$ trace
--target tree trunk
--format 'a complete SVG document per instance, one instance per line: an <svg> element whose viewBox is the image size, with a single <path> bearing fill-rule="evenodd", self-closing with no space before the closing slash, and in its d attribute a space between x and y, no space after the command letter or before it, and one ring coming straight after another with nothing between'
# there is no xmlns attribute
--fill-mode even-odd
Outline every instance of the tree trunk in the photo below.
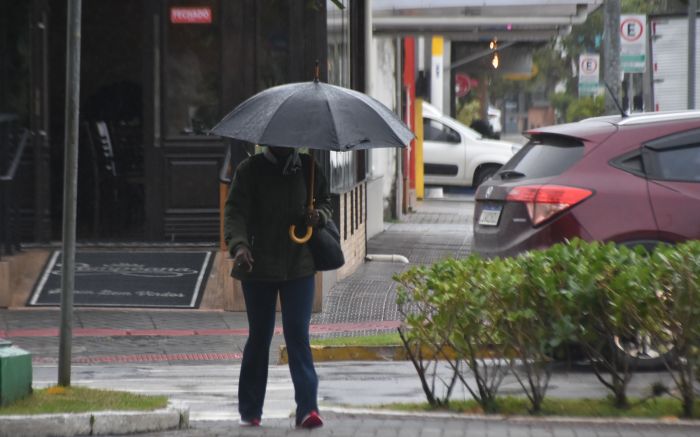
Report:
<svg viewBox="0 0 700 437"><path fill-rule="evenodd" d="M615 407L621 409L625 409L629 407L628 401L624 387L617 387L614 394L615 402Z"/></svg>
<svg viewBox="0 0 700 437"><path fill-rule="evenodd" d="M694 395L692 385L689 390L685 390L682 396L683 400L683 417L688 418L693 418L693 410L695 397Z"/></svg>

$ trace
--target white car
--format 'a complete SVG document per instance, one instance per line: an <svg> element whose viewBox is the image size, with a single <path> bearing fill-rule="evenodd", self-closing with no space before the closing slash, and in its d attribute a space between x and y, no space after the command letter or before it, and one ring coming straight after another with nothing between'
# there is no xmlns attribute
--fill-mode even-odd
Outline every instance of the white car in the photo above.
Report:
<svg viewBox="0 0 700 437"><path fill-rule="evenodd" d="M423 103L424 142L423 144L424 180L426 184L435 185L477 186L490 177L520 149L521 145L497 140L486 140L477 132L454 119L445 115L433 106L427 103Z"/></svg>
<svg viewBox="0 0 700 437"><path fill-rule="evenodd" d="M492 133L494 138L500 139L502 131L501 118L501 110L498 109L492 106L488 106L488 118Z"/></svg>

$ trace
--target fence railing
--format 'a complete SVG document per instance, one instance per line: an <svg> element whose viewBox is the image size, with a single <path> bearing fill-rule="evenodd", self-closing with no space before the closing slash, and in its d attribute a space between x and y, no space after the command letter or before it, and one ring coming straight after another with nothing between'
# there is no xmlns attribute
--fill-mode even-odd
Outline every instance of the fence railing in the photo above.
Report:
<svg viewBox="0 0 700 437"><path fill-rule="evenodd" d="M19 125L18 117L13 114L0 114L0 257L10 255L20 249L20 228L19 223L20 217L19 206L17 199L16 177L22 156L27 145L29 132Z"/></svg>

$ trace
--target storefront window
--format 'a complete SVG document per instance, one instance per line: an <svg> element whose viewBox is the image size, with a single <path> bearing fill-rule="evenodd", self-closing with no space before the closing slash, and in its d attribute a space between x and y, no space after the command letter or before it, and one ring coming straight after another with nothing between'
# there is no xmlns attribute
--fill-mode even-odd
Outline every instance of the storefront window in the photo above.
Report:
<svg viewBox="0 0 700 437"><path fill-rule="evenodd" d="M22 125L28 125L29 113L30 44L29 23L29 2L1 2L0 7L0 113L8 113L18 116Z"/></svg>
<svg viewBox="0 0 700 437"><path fill-rule="evenodd" d="M345 9L339 9L334 2L329 0L327 3L327 30L328 52L328 83L345 87L350 87L350 23L349 0L343 0L346 5Z"/></svg>
<svg viewBox="0 0 700 437"><path fill-rule="evenodd" d="M164 123L166 136L171 137L187 135L204 135L218 120L220 113L220 52L219 5L217 1L208 0L192 0L184 1L168 0L164 66L165 86Z"/></svg>
<svg viewBox="0 0 700 437"><path fill-rule="evenodd" d="M278 85L288 83L290 79L290 2L286 0L260 0L256 3L259 10L258 38L260 47L257 51L258 87L259 91Z"/></svg>
<svg viewBox="0 0 700 437"><path fill-rule="evenodd" d="M334 2L327 0L327 30L328 52L328 63L327 67L328 83L349 88L350 84L350 21L349 0L344 0L345 8L341 10ZM330 173L331 192L338 193L348 191L357 183L356 160L356 152L330 152Z"/></svg>

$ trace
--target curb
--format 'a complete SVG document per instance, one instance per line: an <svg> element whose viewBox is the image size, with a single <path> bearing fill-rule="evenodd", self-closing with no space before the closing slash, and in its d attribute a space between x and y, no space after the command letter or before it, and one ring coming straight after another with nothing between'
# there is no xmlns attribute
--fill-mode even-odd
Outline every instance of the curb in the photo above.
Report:
<svg viewBox="0 0 700 437"><path fill-rule="evenodd" d="M323 412L329 412L340 415L386 418L402 418L451 419L469 421L496 422L506 422L537 425L541 423L567 425L587 425L596 426L617 425L643 427L647 427L651 425L666 427L680 427L690 430L700 430L700 420L690 420L674 418L658 419L614 417L608 418L588 417L552 416L514 416L459 413L435 412L422 412L418 411L408 412L389 410L382 411L358 408L351 408L327 406L322 406Z"/></svg>
<svg viewBox="0 0 700 437"><path fill-rule="evenodd" d="M170 407L164 409L144 412L138 411L108 411L66 414L16 415L0 416L0 437L31 436L35 437L54 436L64 436L124 434L181 429L189 428L189 408Z"/></svg>
<svg viewBox="0 0 700 437"><path fill-rule="evenodd" d="M311 345L311 351L314 362L353 361L406 361L410 359L404 347L400 345L390 346L327 346ZM288 364L288 359L287 350L285 345L281 345L279 355L278 364ZM427 347L422 349L421 356L425 359L433 359L435 355L433 350ZM449 349L444 352L450 357L454 359L455 355L453 350ZM488 352L484 352L483 355L488 355Z"/></svg>
<svg viewBox="0 0 700 437"><path fill-rule="evenodd" d="M314 363L315 362L350 361L390 361L403 360L407 359L403 346L325 346L311 345L311 350ZM288 364L288 357L286 345L281 345L280 348L278 364Z"/></svg>

